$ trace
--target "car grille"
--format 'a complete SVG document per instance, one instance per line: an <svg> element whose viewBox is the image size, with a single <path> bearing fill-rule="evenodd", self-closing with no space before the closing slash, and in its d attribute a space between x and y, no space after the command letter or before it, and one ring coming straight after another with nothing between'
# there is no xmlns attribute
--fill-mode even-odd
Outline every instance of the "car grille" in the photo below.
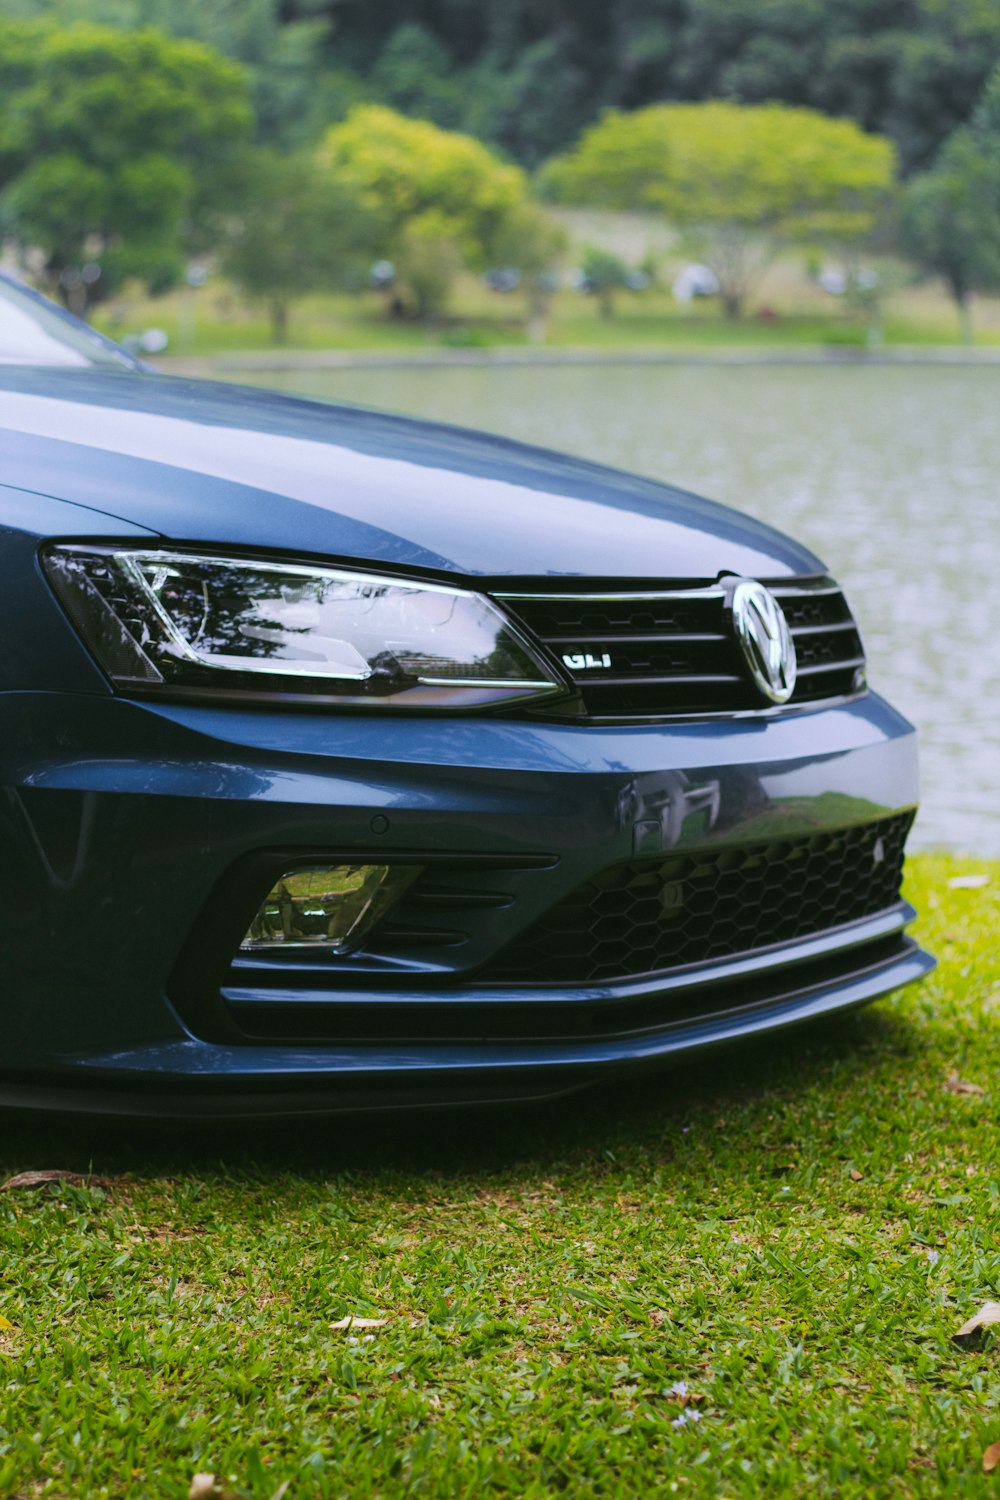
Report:
<svg viewBox="0 0 1000 1500"><path fill-rule="evenodd" d="M914 815L910 812L858 827L695 854L626 862L593 877L553 908L476 976L481 983L580 983L632 977L762 949L817 933L881 912L899 899L905 840Z"/></svg>
<svg viewBox="0 0 1000 1500"><path fill-rule="evenodd" d="M514 593L496 596L513 617L548 648L580 691L585 715L596 718L641 718L760 710L768 706L755 689L730 622L722 587L716 586L579 593ZM799 673L791 703L802 704L848 695L863 686L864 653L858 629L842 591L827 577L768 584L784 611L795 645Z"/></svg>

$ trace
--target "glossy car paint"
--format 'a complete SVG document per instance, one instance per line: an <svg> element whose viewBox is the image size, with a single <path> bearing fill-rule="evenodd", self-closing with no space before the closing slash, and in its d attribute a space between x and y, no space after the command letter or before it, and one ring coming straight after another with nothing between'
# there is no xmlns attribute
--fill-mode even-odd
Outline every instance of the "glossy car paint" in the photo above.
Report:
<svg viewBox="0 0 1000 1500"><path fill-rule="evenodd" d="M933 962L911 943L872 969L795 988L795 966L904 925L908 908L854 931L799 942L776 960L764 954L712 964L710 973L540 990L539 1003L595 1002L775 971L769 1000L619 1037L520 1041L432 1042L252 1043L220 1019L193 1020L199 965L216 963L209 941L199 950L206 915L240 863L269 850L315 851L347 860L452 857L548 858L545 870L521 875L508 939L590 875L634 854L701 847L703 824L686 813L685 788L711 785L719 811L713 846L840 826L848 798L857 822L916 805L916 758L913 728L873 692L818 706L740 716L630 724L560 723L514 716L437 717L143 701L116 695L56 602L38 561L45 541L161 539L305 559L321 558L498 590L547 579L712 581L726 571L773 582L824 571L811 553L750 518L652 482L494 438L373 413L132 371L0 368L3 649L0 653L0 891L6 1044L0 1099L59 1107L186 1115L350 1108L553 1094L634 1067L864 1002L927 971ZM313 998L376 1005L414 996L406 975L352 979L349 965ZM439 984L468 1008L524 1000L511 989L460 989L478 960L472 951ZM435 994L433 968L416 977Z"/></svg>
<svg viewBox="0 0 1000 1500"><path fill-rule="evenodd" d="M4 479L8 484L38 490L40 453L45 492L174 538L352 559L415 570L474 576L596 576L715 579L721 554L732 571L770 577L822 571L816 558L772 529L718 505L640 478L498 438L353 408L326 406L255 390L112 371L0 370L5 436Z"/></svg>

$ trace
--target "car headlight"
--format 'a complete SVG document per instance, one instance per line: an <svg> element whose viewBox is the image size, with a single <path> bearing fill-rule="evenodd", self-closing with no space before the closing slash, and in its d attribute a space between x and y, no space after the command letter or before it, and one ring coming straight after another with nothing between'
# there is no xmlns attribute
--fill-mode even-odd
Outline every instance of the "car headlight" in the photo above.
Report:
<svg viewBox="0 0 1000 1500"><path fill-rule="evenodd" d="M80 633L113 683L124 690L337 704L348 707L452 710L492 706L565 691L566 687L488 598L467 590L314 565L168 551L56 545L42 558L46 573Z"/></svg>

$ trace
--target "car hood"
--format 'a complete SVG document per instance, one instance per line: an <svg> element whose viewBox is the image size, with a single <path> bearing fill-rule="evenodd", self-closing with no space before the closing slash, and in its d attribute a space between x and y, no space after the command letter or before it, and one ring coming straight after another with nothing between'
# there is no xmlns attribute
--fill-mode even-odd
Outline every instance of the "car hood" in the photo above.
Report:
<svg viewBox="0 0 1000 1500"><path fill-rule="evenodd" d="M351 407L297 399L256 389L124 371L25 369L0 367L0 435L3 483L103 511L112 537L115 517L177 540L292 552L494 578L557 576L708 580L725 571L771 579L823 570L815 556L765 525L721 506L650 480L484 434Z"/></svg>

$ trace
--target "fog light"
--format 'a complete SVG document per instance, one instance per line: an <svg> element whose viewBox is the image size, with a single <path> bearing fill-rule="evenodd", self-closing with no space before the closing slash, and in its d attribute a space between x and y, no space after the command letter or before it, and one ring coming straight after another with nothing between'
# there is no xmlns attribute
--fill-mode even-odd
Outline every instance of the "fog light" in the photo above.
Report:
<svg viewBox="0 0 1000 1500"><path fill-rule="evenodd" d="M265 898L241 945L241 951L295 947L324 948L339 955L356 948L420 873L421 867L360 864L301 867L283 874Z"/></svg>

